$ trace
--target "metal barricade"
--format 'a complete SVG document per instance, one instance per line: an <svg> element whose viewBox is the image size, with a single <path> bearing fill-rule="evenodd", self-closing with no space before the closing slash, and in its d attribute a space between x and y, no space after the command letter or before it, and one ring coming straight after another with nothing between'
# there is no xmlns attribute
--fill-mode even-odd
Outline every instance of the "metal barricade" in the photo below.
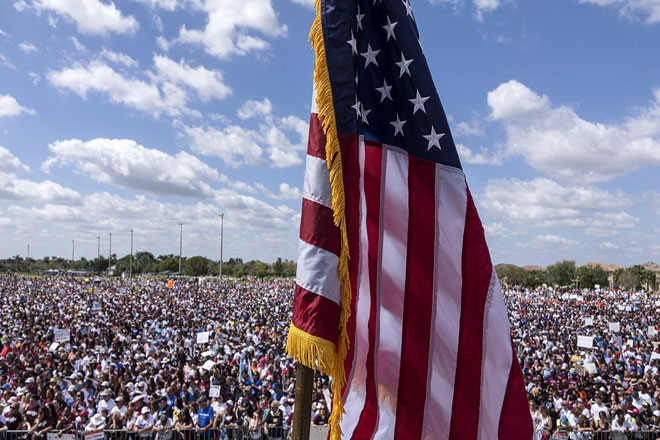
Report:
<svg viewBox="0 0 660 440"><path fill-rule="evenodd" d="M555 431L550 438L553 440L660 440L660 431L628 431L624 432L618 431L580 431L562 428Z"/></svg>

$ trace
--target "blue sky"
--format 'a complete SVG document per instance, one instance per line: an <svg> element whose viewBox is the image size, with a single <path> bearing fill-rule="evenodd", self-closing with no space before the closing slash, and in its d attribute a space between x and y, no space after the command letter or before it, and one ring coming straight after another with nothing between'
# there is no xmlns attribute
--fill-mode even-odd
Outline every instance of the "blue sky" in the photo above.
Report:
<svg viewBox="0 0 660 440"><path fill-rule="evenodd" d="M25 253L29 242L32 256L71 255L71 239L76 241L76 256L96 257L98 236L102 237L102 253L108 255L108 232L113 234L113 253L129 253L129 229L135 230L135 247L159 254L178 253L179 222L184 222L183 254L219 258L219 213L225 212L225 256L271 261L279 256L295 259L313 62L306 36L314 14L308 0L37 0L0 1L0 235L0 258ZM545 265L564 258L632 264L660 258L660 0L556 0L552 1L488 0L416 0L413 5L425 53L452 128L495 262Z"/></svg>

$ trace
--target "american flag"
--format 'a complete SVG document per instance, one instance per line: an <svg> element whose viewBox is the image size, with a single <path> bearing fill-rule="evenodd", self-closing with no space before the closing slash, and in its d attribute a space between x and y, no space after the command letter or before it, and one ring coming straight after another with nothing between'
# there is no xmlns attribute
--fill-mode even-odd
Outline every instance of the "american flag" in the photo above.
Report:
<svg viewBox="0 0 660 440"><path fill-rule="evenodd" d="M327 78L331 91L320 114L313 102L304 184L296 294L288 350L296 359L330 374L341 372L345 378L333 396L346 412L332 434L338 439L339 426L345 439L530 439L533 429L521 372L512 343L506 308L478 216L441 103L431 77L409 0L317 0L317 20L321 20L316 39L317 71L327 63ZM333 115L340 150L327 160L329 141L320 121ZM332 180L332 167L340 167L341 189ZM346 283L342 279L341 260L344 252L348 258ZM345 356L341 349L343 329L348 339ZM313 353L300 349L304 341L314 348ZM338 424L340 408L332 408ZM338 193L342 203L334 203ZM348 320L341 319L343 310Z"/></svg>

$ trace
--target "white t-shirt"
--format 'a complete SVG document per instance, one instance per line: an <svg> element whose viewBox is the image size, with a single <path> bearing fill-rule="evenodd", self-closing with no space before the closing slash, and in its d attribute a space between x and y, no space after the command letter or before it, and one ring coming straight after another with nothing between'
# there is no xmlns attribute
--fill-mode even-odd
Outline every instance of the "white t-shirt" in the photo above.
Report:
<svg viewBox="0 0 660 440"><path fill-rule="evenodd" d="M136 429L141 429L148 428L153 426L155 421L154 416L151 413L145 414L139 416L136 421L135 424ZM151 436L151 431L146 431L141 434L140 433L141 437L147 437Z"/></svg>

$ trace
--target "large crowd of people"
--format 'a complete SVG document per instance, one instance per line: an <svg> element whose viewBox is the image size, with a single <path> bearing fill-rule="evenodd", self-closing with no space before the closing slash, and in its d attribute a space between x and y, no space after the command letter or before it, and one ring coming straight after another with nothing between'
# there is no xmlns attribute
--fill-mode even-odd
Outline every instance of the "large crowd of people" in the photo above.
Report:
<svg viewBox="0 0 660 440"><path fill-rule="evenodd" d="M552 433L562 431L566 433L564 438L583 440L597 438L593 431L605 431L610 439L660 439L660 332L660 301L657 294L638 292L624 292L604 290L586 291L540 288L532 291L515 289L505 290L505 298L509 311L513 334L529 397L529 403L538 439L550 438Z"/></svg>
<svg viewBox="0 0 660 440"><path fill-rule="evenodd" d="M228 427L239 427L252 438L282 438L291 422L294 399L295 363L283 354L290 317L294 283L288 280L226 282L222 284L189 279L169 280L146 278L133 280L55 277L31 278L4 276L0 281L0 431L26 430L37 438L45 439L47 433L90 432L100 430L127 430L143 439L155 436L167 440L176 431L215 439L232 432ZM327 424L330 393L327 377L316 375L313 397L313 424Z"/></svg>
<svg viewBox="0 0 660 440"><path fill-rule="evenodd" d="M212 280L140 278L132 279L4 276L0 280L0 432L28 431L34 438L46 439L48 433L88 433L100 430L128 432L141 439L170 440L176 431L182 440L202 437L210 439L239 438L226 428L239 427L248 438L284 438L293 418L295 362L283 353L290 319L294 283L290 280L248 280L219 282ZM606 432L611 440L640 438L634 433L657 432L660 439L660 301L652 294L637 292L564 290L543 287L535 290L504 289L514 341L525 380L537 439L550 438L559 431L570 440L596 439L594 431ZM326 425L330 411L329 379L317 373L314 385L312 423Z"/></svg>

